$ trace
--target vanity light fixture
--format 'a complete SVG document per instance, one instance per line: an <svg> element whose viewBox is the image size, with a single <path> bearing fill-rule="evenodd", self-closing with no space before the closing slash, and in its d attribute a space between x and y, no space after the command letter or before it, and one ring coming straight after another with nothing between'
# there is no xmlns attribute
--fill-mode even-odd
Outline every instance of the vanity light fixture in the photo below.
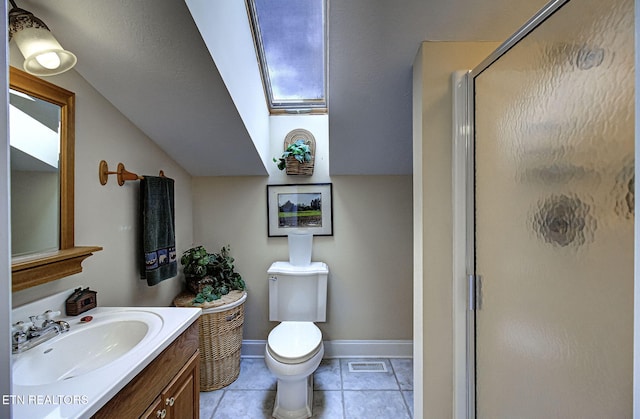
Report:
<svg viewBox="0 0 640 419"><path fill-rule="evenodd" d="M44 22L29 12L16 6L14 0L9 0L13 8L9 12L9 41L14 40L20 51L25 58L24 70L34 75L41 76L49 76L62 73L74 67L77 61L76 55L63 49Z"/></svg>

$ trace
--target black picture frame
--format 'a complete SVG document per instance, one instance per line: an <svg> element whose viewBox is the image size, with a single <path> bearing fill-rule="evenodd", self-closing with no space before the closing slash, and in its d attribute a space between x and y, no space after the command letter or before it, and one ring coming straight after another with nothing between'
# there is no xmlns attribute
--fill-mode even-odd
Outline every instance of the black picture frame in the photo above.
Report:
<svg viewBox="0 0 640 419"><path fill-rule="evenodd" d="M333 236L333 208L332 183L316 183L314 184L299 184L267 185L268 237L279 237L286 236L290 233L308 232L316 236Z"/></svg>

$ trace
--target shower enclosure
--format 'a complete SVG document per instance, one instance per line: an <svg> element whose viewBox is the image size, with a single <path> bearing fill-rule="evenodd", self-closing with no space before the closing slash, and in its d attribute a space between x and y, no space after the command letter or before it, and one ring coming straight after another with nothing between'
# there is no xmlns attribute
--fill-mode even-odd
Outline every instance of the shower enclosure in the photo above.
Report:
<svg viewBox="0 0 640 419"><path fill-rule="evenodd" d="M468 74L472 131L467 148L470 167L468 199L467 271L470 275L470 299L476 307L469 315L469 416L483 419L506 418L627 418L633 415L634 197L634 0L568 0L552 2L488 59Z"/></svg>

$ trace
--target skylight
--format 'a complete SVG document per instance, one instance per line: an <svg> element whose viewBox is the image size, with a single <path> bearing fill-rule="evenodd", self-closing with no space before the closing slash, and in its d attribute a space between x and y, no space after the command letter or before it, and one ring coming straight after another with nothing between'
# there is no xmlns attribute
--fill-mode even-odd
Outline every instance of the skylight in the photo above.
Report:
<svg viewBox="0 0 640 419"><path fill-rule="evenodd" d="M326 111L326 13L325 0L247 0L253 28L257 52L261 66L263 82L272 112L285 111L304 111L313 110Z"/></svg>

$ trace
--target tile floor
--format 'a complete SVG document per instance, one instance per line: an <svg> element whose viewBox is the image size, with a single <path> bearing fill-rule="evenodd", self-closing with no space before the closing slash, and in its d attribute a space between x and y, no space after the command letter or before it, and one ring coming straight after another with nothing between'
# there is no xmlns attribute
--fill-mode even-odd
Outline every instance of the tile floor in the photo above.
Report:
<svg viewBox="0 0 640 419"><path fill-rule="evenodd" d="M346 359L324 359L314 375L314 392L313 417L327 419L409 419L413 418L413 359ZM276 381L267 368L262 358L242 358L241 363L241 371L237 380L223 389L200 393L200 419L248 418L253 419L271 418L275 397ZM384 362L387 372L350 372L348 362Z"/></svg>

